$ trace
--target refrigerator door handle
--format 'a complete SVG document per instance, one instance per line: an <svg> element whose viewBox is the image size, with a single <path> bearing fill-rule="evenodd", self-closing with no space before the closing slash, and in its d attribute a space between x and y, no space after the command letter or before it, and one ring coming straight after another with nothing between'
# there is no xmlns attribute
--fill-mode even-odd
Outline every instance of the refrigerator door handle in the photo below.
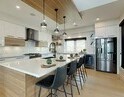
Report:
<svg viewBox="0 0 124 97"><path fill-rule="evenodd" d="M101 49L101 54L102 52L102 47Z"/></svg>

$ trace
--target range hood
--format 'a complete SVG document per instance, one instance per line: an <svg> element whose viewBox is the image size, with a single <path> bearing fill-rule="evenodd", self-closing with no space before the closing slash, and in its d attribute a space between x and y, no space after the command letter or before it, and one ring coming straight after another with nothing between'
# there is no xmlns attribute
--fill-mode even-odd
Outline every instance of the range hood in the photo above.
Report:
<svg viewBox="0 0 124 97"><path fill-rule="evenodd" d="M27 28L26 31L26 41L32 40L33 41L37 41L37 37L38 31L30 28Z"/></svg>

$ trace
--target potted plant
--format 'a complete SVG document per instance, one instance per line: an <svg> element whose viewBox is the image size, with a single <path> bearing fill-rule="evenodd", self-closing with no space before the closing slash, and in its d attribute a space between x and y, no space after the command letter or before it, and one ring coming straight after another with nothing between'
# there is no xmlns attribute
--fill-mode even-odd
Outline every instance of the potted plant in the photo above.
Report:
<svg viewBox="0 0 124 97"><path fill-rule="evenodd" d="M83 49L83 53L86 54L86 49Z"/></svg>
<svg viewBox="0 0 124 97"><path fill-rule="evenodd" d="M48 64L52 64L52 60L51 59L47 59L46 63Z"/></svg>

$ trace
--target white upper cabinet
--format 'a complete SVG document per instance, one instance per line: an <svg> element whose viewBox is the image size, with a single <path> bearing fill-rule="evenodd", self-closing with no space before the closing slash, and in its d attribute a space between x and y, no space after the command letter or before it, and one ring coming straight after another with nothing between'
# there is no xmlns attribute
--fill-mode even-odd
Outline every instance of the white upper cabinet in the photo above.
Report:
<svg viewBox="0 0 124 97"><path fill-rule="evenodd" d="M13 36L14 37L15 28L14 24L8 23L9 22L4 22L4 36Z"/></svg>
<svg viewBox="0 0 124 97"><path fill-rule="evenodd" d="M0 36L3 37L4 35L4 27L3 29L4 26L3 21L0 21Z"/></svg>
<svg viewBox="0 0 124 97"><path fill-rule="evenodd" d="M100 28L102 27L95 29L95 37L105 37L106 35L106 29L104 28Z"/></svg>
<svg viewBox="0 0 124 97"><path fill-rule="evenodd" d="M95 36L96 38L100 38L113 37L117 37L117 33L119 33L119 27L116 25L110 25L112 26L108 26L95 28Z"/></svg>
<svg viewBox="0 0 124 97"><path fill-rule="evenodd" d="M26 37L26 31L25 27L17 25L15 25L15 30L14 35L15 33L15 37L25 39Z"/></svg>
<svg viewBox="0 0 124 97"><path fill-rule="evenodd" d="M114 26L108 26L106 27L107 31L106 32L106 36L111 37L117 37L117 33L119 33L119 27L116 25L112 25Z"/></svg>
<svg viewBox="0 0 124 97"><path fill-rule="evenodd" d="M7 36L13 37L16 38L20 38L25 39L26 31L25 32L25 27L14 24L7 22L4 21L0 21L0 36L6 37Z"/></svg>

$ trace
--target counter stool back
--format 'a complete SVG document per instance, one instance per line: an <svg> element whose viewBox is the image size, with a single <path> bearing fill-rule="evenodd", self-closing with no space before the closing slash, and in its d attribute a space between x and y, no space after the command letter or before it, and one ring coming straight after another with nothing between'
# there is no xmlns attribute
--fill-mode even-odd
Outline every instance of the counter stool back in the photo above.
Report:
<svg viewBox="0 0 124 97"><path fill-rule="evenodd" d="M39 94L38 97L40 97L41 89L41 87L48 88L46 89L51 89L51 93L46 97L51 96L52 97L52 95L58 96L57 95L56 93L58 89L60 86L63 86L64 94L65 92L65 97L67 97L66 91L64 85L66 78L67 72L67 68L68 67L64 66L62 67L57 68L56 72L54 76L52 75L51 75L40 81L35 84L38 86L40 86ZM52 93L52 89L56 90L55 91L55 93Z"/></svg>

